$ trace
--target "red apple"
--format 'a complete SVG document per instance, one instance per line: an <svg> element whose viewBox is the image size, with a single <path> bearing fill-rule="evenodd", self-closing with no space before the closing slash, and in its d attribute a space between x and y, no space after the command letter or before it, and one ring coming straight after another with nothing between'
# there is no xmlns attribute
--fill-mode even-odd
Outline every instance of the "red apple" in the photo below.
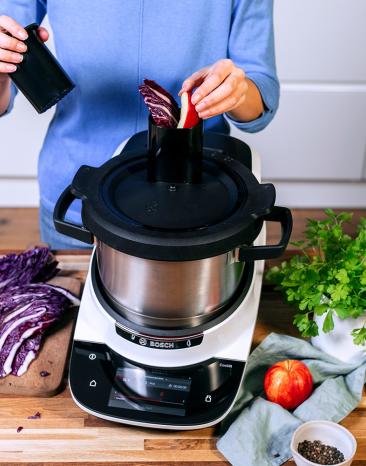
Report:
<svg viewBox="0 0 366 466"><path fill-rule="evenodd" d="M296 360L286 360L277 363L268 369L265 375L264 384L265 392L268 400L276 403L287 409L291 410L296 408L310 396L313 390L313 382L311 373L305 364Z"/></svg>
<svg viewBox="0 0 366 466"><path fill-rule="evenodd" d="M187 92L183 92L181 96L181 104L180 119L178 123L177 128L191 128L199 123L200 119L194 105L191 102L191 91Z"/></svg>

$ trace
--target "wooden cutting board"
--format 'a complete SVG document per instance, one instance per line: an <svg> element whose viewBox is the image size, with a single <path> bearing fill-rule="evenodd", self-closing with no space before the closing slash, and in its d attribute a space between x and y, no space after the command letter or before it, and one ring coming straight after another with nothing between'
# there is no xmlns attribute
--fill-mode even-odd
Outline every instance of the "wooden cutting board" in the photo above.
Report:
<svg viewBox="0 0 366 466"><path fill-rule="evenodd" d="M77 309L71 307L64 315L60 322L51 328L45 337L40 351L37 358L32 362L25 374L19 377L10 375L0 380L0 394L23 395L34 397L49 397L54 395L62 389L64 385L64 374L67 363L74 326L77 313ZM67 289L75 295L80 297L81 284L80 280L70 277L65 277L59 276L49 282ZM43 377L39 374L43 371L48 372L49 376Z"/></svg>

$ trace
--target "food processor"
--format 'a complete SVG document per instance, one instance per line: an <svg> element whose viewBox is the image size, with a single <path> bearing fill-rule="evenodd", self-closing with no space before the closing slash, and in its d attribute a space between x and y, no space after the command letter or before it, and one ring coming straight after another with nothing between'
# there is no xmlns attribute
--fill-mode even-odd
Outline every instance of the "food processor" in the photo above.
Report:
<svg viewBox="0 0 366 466"><path fill-rule="evenodd" d="M192 128L161 128L150 119L148 129L131 137L120 154L97 168L83 165L57 202L54 213L54 221L57 231L87 243L95 245L77 319L71 355L69 382L73 399L82 409L98 417L127 424L166 429L191 429L211 426L224 418L233 406L242 383L254 331L260 297L264 259L279 257L287 246L293 226L290 210L275 205L275 188L271 183L260 184L259 159L244 142L227 135L203 131L202 122ZM278 244L266 245L265 220L281 224L281 238ZM82 201L82 226L67 220L67 211L75 198Z"/></svg>

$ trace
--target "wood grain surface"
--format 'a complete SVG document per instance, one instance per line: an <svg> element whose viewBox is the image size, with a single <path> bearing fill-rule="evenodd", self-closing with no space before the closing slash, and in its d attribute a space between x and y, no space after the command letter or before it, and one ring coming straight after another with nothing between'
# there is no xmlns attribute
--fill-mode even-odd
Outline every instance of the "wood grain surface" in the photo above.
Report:
<svg viewBox="0 0 366 466"><path fill-rule="evenodd" d="M63 316L59 323L51 328L45 337L43 344L37 358L32 363L26 373L20 377L10 375L0 380L0 394L8 394L32 396L47 397L54 395L62 388L64 381L64 375L68 360L68 356L77 310L71 307ZM69 290L76 296L80 296L81 282L78 278L63 276L53 278L51 283ZM46 371L49 375L45 377L40 376L41 371Z"/></svg>
<svg viewBox="0 0 366 466"><path fill-rule="evenodd" d="M178 465L191 466L195 465L220 466L229 465L215 447L218 432L215 428L187 431L163 431L125 426L102 420L86 413L76 406L72 399L67 386L62 392L51 398L22 397L15 395L0 395L0 464L8 465L69 466L74 465L95 466L100 465L135 465L173 466ZM298 336L296 329L292 325L293 309L283 303L278 293L268 286L264 286L253 344L255 346L272 331ZM366 466L366 398L363 399L359 407L341 423L354 433L358 442L357 456L353 466ZM59 255L58 259L64 268L64 275L69 276L84 277L87 270L88 256L75 254L71 255ZM42 414L40 419L26 419L38 411ZM289 461L286 466L294 466L293 462ZM16 431L21 425L22 431Z"/></svg>

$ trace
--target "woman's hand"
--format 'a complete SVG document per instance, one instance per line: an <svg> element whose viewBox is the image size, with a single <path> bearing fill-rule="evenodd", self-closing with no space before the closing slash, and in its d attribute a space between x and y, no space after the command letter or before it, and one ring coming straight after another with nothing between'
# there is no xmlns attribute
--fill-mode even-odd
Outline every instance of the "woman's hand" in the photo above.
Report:
<svg viewBox="0 0 366 466"><path fill-rule="evenodd" d="M23 41L27 39L28 35L26 30L13 19L10 17L3 15L0 18L0 80L4 80L7 79L9 73L13 73L17 69L17 65L24 59L22 53L26 52L27 48ZM49 37L48 31L44 28L40 27L38 30L38 34L42 41L47 41Z"/></svg>
<svg viewBox="0 0 366 466"><path fill-rule="evenodd" d="M183 82L182 88L179 94L185 91L189 91L196 87L191 100L195 107L201 119L205 119L228 112L235 119L239 121L249 121L258 118L264 110L262 99L259 91L253 82L246 78L243 70L235 65L233 61L229 59L222 59L210 66L204 68L194 73Z"/></svg>

